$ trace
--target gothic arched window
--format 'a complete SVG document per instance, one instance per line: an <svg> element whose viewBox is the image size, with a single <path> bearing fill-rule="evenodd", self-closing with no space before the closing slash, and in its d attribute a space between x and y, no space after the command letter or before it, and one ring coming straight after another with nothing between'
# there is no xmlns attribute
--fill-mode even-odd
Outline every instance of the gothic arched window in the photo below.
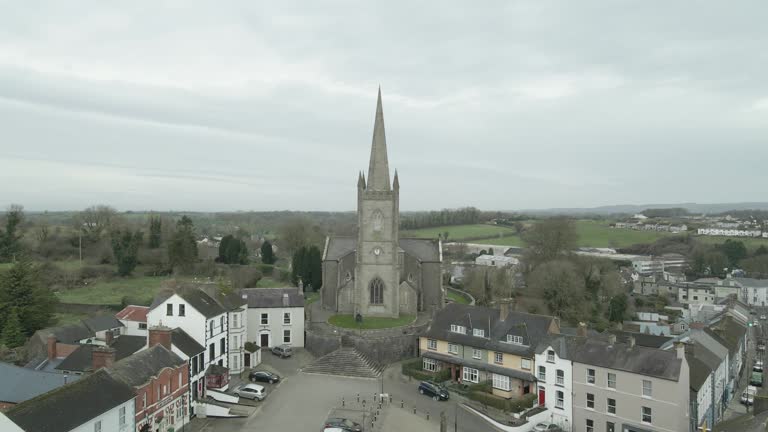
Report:
<svg viewBox="0 0 768 432"><path fill-rule="evenodd" d="M370 304L383 304L383 297L384 283L379 277L375 277L369 284L370 298Z"/></svg>
<svg viewBox="0 0 768 432"><path fill-rule="evenodd" d="M382 210L376 209L373 214L372 217L372 222L373 230L376 231L381 231L383 222L383 215L381 211Z"/></svg>

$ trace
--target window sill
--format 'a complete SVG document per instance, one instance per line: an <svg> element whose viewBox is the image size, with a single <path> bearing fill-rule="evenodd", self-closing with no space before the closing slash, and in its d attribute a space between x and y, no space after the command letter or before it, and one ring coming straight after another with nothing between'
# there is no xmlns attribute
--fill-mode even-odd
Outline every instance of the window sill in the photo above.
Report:
<svg viewBox="0 0 768 432"><path fill-rule="evenodd" d="M564 410L563 406L555 406L556 409Z"/></svg>

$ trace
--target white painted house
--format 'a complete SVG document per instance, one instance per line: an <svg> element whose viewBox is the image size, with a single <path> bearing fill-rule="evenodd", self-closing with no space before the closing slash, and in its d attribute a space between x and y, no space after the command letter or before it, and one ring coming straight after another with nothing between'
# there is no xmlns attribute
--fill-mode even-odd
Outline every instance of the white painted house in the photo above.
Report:
<svg viewBox="0 0 768 432"><path fill-rule="evenodd" d="M242 289L241 293L247 302L247 332L249 340L254 342L261 347L271 347L286 344L295 347L304 347L304 300L303 293L297 288L256 288L254 289Z"/></svg>
<svg viewBox="0 0 768 432"><path fill-rule="evenodd" d="M498 267L505 267L519 264L519 260L517 258L501 255L479 255L475 260L475 264L478 265Z"/></svg>
<svg viewBox="0 0 768 432"><path fill-rule="evenodd" d="M133 305L128 305L114 316L124 325L123 334L131 336L147 336L147 314L149 311L149 307Z"/></svg>
<svg viewBox="0 0 768 432"><path fill-rule="evenodd" d="M553 338L540 344L536 350L535 359L537 386L537 396L539 405L546 406L551 416L548 420L559 426L565 431L570 431L573 423L572 410L572 363L567 357L566 338Z"/></svg>

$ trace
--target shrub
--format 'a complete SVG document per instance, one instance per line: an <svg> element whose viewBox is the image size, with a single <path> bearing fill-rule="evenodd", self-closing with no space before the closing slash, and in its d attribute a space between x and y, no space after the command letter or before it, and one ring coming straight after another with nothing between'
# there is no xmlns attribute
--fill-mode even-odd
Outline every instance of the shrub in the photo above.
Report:
<svg viewBox="0 0 768 432"><path fill-rule="evenodd" d="M469 399L474 400L483 404L484 405L496 408L505 411L510 411L511 401L506 399L486 392L478 391L470 391L468 394Z"/></svg>
<svg viewBox="0 0 768 432"><path fill-rule="evenodd" d="M423 381L442 382L450 379L450 369L444 369L435 373L429 371L423 370L423 358L416 358L402 362L402 371L403 375L411 376L415 379Z"/></svg>
<svg viewBox="0 0 768 432"><path fill-rule="evenodd" d="M532 407L534 402L536 399L536 395L532 393L524 395L520 398L515 400L511 400L510 407L510 411L517 413L525 410Z"/></svg>
<svg viewBox="0 0 768 432"><path fill-rule="evenodd" d="M266 264L260 263L261 264L256 264L255 266L258 270L260 272L266 277L271 277L273 276L273 272L275 268L274 265L270 264Z"/></svg>

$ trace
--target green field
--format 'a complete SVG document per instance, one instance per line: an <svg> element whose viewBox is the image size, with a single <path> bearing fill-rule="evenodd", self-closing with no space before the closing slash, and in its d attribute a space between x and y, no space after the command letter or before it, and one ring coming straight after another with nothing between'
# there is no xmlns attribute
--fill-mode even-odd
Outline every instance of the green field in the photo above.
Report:
<svg viewBox="0 0 768 432"><path fill-rule="evenodd" d="M398 327L404 326L414 321L415 317L411 315L406 315L395 318L388 318L368 317L364 318L362 323L355 322L353 315L334 315L329 318L328 322L332 325L344 328L359 329L380 329Z"/></svg>
<svg viewBox="0 0 768 432"><path fill-rule="evenodd" d="M719 244L723 243L728 239L739 241L743 242L747 249L755 249L762 245L768 247L768 239L760 238L733 238L729 237L709 236L696 236L696 240L709 244Z"/></svg>
<svg viewBox="0 0 768 432"><path fill-rule="evenodd" d="M469 298L466 297L452 290L447 290L447 298L455 303L464 304L469 304L470 302Z"/></svg>
<svg viewBox="0 0 768 432"><path fill-rule="evenodd" d="M61 326L70 324L74 324L79 322L83 319L88 317L90 314L65 313L54 313L55 326Z"/></svg>
<svg viewBox="0 0 768 432"><path fill-rule="evenodd" d="M159 290L162 282L168 279L163 277L153 277L143 276L139 277L118 278L108 281L96 281L86 286L74 289L61 291L58 295L59 300L63 303L104 304L120 304L123 297L127 297L133 302L149 305Z"/></svg>
<svg viewBox="0 0 768 432"><path fill-rule="evenodd" d="M481 224L476 224L472 225L461 225L434 227L415 230L409 230L401 232L401 237L424 238L436 238L446 232L448 232L448 241L455 240L461 240L481 237L486 238L495 237L512 234L514 231L510 228L502 226Z"/></svg>

